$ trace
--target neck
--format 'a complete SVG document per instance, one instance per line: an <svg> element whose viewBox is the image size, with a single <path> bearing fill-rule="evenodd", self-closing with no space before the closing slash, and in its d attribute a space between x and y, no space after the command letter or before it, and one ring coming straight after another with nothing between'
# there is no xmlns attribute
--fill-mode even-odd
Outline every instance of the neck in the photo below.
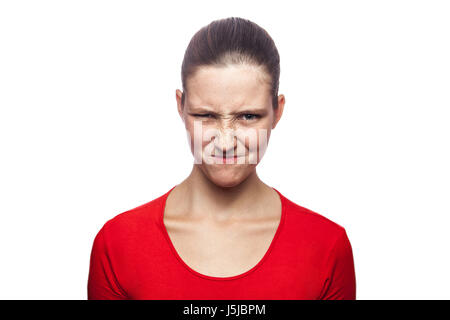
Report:
<svg viewBox="0 0 450 320"><path fill-rule="evenodd" d="M195 215L200 215L206 218L210 217L216 219L226 219L237 216L241 217L255 215L255 208L261 205L267 194L274 191L259 179L255 169L246 179L236 186L230 187L222 187L215 184L208 178L198 166L194 164L193 168L189 176L183 182L178 185L180 197L182 197L184 210L190 214Z"/></svg>

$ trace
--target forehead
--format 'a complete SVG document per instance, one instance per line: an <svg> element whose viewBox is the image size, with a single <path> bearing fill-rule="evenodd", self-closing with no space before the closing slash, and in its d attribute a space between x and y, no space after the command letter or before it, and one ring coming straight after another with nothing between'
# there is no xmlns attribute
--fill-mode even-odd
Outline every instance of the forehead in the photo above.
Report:
<svg viewBox="0 0 450 320"><path fill-rule="evenodd" d="M200 107L204 106L218 110L233 110L242 106L266 107L271 105L270 84L270 78L265 70L261 67L248 65L242 65L212 66L202 66L191 76L187 79L187 104L191 107Z"/></svg>

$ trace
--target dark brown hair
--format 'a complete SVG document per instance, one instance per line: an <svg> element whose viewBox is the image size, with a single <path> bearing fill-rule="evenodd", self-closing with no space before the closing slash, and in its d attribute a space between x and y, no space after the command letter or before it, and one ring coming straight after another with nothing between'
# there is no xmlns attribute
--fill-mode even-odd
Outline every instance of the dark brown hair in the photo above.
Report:
<svg viewBox="0 0 450 320"><path fill-rule="evenodd" d="M223 65L246 63L252 65L263 66L271 79L271 91L273 108L278 108L278 93L280 70L280 60L278 51L273 40L266 31L255 23L243 18L235 17L231 17L223 19L216 20L200 29L192 38L185 52L181 71L183 91L181 102L184 106L187 79L196 72L197 68L202 66Z"/></svg>

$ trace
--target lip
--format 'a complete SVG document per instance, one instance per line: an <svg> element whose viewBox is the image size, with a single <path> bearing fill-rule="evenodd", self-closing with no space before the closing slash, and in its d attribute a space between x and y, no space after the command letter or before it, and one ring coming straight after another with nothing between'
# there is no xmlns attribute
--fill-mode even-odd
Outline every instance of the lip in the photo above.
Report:
<svg viewBox="0 0 450 320"><path fill-rule="evenodd" d="M244 156L238 156L236 155L232 157L219 157L213 156L214 160L215 160L220 163L235 163L239 157L240 158Z"/></svg>

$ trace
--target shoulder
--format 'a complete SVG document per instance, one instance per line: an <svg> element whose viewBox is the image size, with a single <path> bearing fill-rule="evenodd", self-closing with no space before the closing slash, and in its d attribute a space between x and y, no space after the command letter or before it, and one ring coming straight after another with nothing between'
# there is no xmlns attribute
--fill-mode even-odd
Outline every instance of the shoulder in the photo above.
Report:
<svg viewBox="0 0 450 320"><path fill-rule="evenodd" d="M346 232L344 227L336 222L328 218L323 214L317 212L303 206L282 195L281 194L285 212L285 220L286 227L294 238L302 239L302 241L308 241L318 246L323 246L328 247L333 245L338 240L343 237L346 237Z"/></svg>
<svg viewBox="0 0 450 320"><path fill-rule="evenodd" d="M101 229L100 232L114 238L128 238L134 235L137 235L144 230L150 231L152 227L158 223L159 215L161 212L164 199L166 194L157 197L148 202L118 214L106 222Z"/></svg>

